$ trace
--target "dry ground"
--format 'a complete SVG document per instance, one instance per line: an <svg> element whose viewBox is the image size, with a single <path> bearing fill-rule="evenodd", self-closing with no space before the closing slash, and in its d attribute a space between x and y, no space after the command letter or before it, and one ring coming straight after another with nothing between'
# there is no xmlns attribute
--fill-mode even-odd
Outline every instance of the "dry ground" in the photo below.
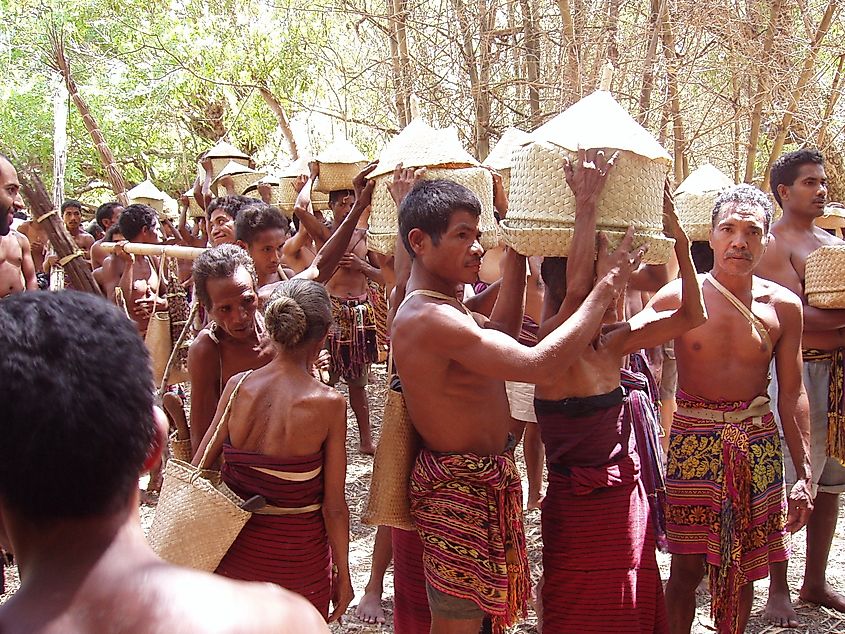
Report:
<svg viewBox="0 0 845 634"><path fill-rule="evenodd" d="M357 453L357 430L352 410L348 410L348 442L349 465L347 479L347 493L351 515L350 564L357 599L361 597L369 575L371 549L376 529L361 524L359 519L365 507L373 458ZM753 615L747 631L752 634L774 634L780 632L793 632L802 634L845 633L845 615L812 605L797 603L796 608L803 625L795 631L767 625L759 616L765 601L767 582L757 583ZM380 626L362 624L356 620L351 607L342 625L335 625L332 632L381 633L392 633L391 618L393 591L390 569L385 580L384 604L388 615L388 623ZM845 592L845 506L843 504L829 563L829 577L839 592ZM374 366L369 391L372 423L377 437L382 415L386 372L384 364ZM539 512L534 510L526 515L526 529L533 577L535 581L541 574L541 544ZM706 634L716 631L709 617L709 596L704 592L698 595L698 608L692 634ZM803 568L805 546L803 531L794 541L794 552L789 571L791 588L799 587ZM12 593L18 586L17 572L14 566L6 567L7 590ZM512 632L529 633L536 632L536 618L532 612L526 622L515 628ZM668 577L669 555L657 554L664 581ZM145 506L141 510L142 522L146 528L151 521L154 509ZM0 595L0 604L10 595ZM517 457L521 462L521 449Z"/></svg>

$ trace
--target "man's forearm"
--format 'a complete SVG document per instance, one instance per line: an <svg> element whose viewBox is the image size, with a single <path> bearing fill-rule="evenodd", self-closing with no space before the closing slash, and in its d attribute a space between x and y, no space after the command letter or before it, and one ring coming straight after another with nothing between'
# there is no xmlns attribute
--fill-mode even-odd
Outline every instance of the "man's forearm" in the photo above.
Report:
<svg viewBox="0 0 845 634"><path fill-rule="evenodd" d="M356 226L366 207L356 201L352 209L340 225L318 251L312 264L319 270L316 280L324 283L330 279L334 273L351 240Z"/></svg>
<svg viewBox="0 0 845 634"><path fill-rule="evenodd" d="M797 395L788 393L784 395L779 389L778 410L783 428L784 438L790 453L795 470L797 479L810 479L812 475L809 455L810 435L809 405L806 393L802 388Z"/></svg>
<svg viewBox="0 0 845 634"><path fill-rule="evenodd" d="M822 309L804 305L803 308L804 331L826 331L837 330L845 327L845 309Z"/></svg>
<svg viewBox="0 0 845 634"><path fill-rule="evenodd" d="M526 277L526 257L510 249L506 254L504 271L498 295L490 315L490 320L486 326L508 334L516 339L520 334L524 312Z"/></svg>

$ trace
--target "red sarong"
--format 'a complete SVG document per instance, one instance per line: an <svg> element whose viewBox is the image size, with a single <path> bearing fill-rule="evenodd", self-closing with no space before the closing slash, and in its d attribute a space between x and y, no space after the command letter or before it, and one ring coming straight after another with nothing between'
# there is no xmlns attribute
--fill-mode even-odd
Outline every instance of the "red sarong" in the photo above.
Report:
<svg viewBox="0 0 845 634"><path fill-rule="evenodd" d="M394 580L394 605L393 626L395 634L430 634L431 618L425 584L425 577L423 565L423 545L416 531L409 531L392 528Z"/></svg>
<svg viewBox="0 0 845 634"><path fill-rule="evenodd" d="M542 593L544 631L585 633L630 632L652 633L668 631L662 587L655 555L655 529L644 486L640 478L640 461L634 447L630 421L623 406L621 391L595 397L557 401L535 400L535 410L549 460L549 485L542 509L544 583Z"/></svg>
<svg viewBox="0 0 845 634"><path fill-rule="evenodd" d="M324 521L320 509L305 513L279 516L253 514L217 568L217 573L234 579L271 582L303 596L311 602L323 616L327 618L331 589L331 555ZM284 472L307 473L323 466L323 453L280 461L256 453L238 450L226 444L223 449L224 461L221 472L224 482L237 494L245 499L261 494L270 505L288 508L299 508L321 503L323 496L323 472L306 481L290 481L258 470L258 468Z"/></svg>

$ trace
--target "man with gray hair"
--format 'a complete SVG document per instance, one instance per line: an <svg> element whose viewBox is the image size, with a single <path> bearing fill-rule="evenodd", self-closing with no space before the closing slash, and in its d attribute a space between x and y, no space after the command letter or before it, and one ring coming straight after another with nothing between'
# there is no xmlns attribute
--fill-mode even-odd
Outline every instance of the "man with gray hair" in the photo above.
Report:
<svg viewBox="0 0 845 634"><path fill-rule="evenodd" d="M752 275L764 252L771 218L771 204L762 192L748 185L739 185L723 193L715 204L709 242L715 256L711 272L699 275L708 321L674 340L678 370L677 410L671 429L666 479L667 497L667 534L673 563L665 595L671 633L690 631L695 612L695 589L709 568L712 613L719 632L743 632L748 621L753 597L753 581L767 577L770 564L788 559L788 533L804 526L812 506L808 453L809 429L807 399L802 387L800 351L802 324L801 300L785 288ZM782 476L782 451L767 392L769 366L773 358L782 382L777 407L798 478L787 499ZM680 306L680 292L668 293L660 291L647 308L662 312Z"/></svg>

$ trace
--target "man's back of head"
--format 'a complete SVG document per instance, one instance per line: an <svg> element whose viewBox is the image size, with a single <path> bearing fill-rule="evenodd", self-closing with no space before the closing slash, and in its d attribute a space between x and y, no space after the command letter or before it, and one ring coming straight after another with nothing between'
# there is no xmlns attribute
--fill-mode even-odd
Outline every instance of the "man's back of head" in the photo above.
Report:
<svg viewBox="0 0 845 634"><path fill-rule="evenodd" d="M0 631L7 632L234 632L326 632L320 615L305 601L275 587L240 583L166 564L151 551L143 535L138 517L138 477L159 459L166 437L166 421L153 405L153 385L148 354L134 324L104 299L85 293L66 291L58 293L26 293L0 301L0 439L5 451L0 466L0 544L15 553L23 580L19 590L0 610Z"/></svg>

